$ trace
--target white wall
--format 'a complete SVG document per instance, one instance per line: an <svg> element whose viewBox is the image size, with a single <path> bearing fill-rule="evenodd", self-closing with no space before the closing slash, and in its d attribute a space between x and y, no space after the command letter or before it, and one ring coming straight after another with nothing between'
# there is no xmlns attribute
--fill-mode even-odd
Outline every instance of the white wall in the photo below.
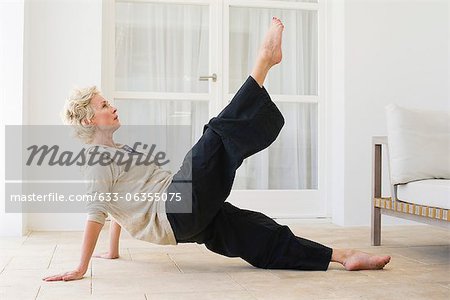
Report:
<svg viewBox="0 0 450 300"><path fill-rule="evenodd" d="M22 124L23 81L23 48L24 0L17 0L15 1L0 2L0 104L0 110L2 113L0 131L0 171L0 207L0 236L20 236L26 229L26 219L22 214L12 213L5 213L5 198L4 200L5 188L5 125L17 125Z"/></svg>
<svg viewBox="0 0 450 300"><path fill-rule="evenodd" d="M331 136L335 134L343 139L343 143L332 140L333 153L328 156L333 158L344 149L343 167L339 170L333 168L330 180L344 181L343 189L335 194L330 193L334 207L340 207L343 214L333 216L336 223L343 225L366 225L370 224L371 166L371 137L375 135L386 135L384 108L388 103L395 103L409 107L428 109L450 109L449 88L449 0L428 0L416 1L394 0L389 1L367 0L346 0L345 5L339 0L334 5L339 5L337 19L345 20L338 25L343 29L339 36L334 36L333 40L343 39L344 57L339 56L339 49L332 49L330 56L341 60L331 62L336 74L332 76L341 94L331 96L331 102L334 97L344 97L337 105L344 105L344 121L331 128ZM338 69L341 63L343 68Z"/></svg>
<svg viewBox="0 0 450 300"><path fill-rule="evenodd" d="M61 125L60 113L63 107L64 103L72 88L93 85L101 86L101 56L102 4L101 0L25 0L25 7L25 79L25 122L34 125ZM28 214L28 227L33 230L79 230L83 228L86 214L72 214L68 213L60 214L50 213L52 214Z"/></svg>

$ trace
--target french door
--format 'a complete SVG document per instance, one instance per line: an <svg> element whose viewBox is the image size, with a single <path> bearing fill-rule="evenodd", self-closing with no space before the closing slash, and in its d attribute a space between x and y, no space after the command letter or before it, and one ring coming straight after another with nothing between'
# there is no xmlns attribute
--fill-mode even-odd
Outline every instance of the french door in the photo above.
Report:
<svg viewBox="0 0 450 300"><path fill-rule="evenodd" d="M277 140L267 149L245 160L237 173L235 183L229 201L241 207L261 211L273 217L321 217L326 215L325 182L325 143L324 53L323 49L324 31L323 3L315 1L197 0L175 1L142 0L116 1L111 0L104 3L104 39L102 88L106 96L113 100L119 110L122 124L135 125L190 125L192 129L190 143L194 143L200 136L204 125L228 103L249 74L260 44L273 16L278 16L286 24L283 36L283 62L271 70L264 86L285 117L286 123Z"/></svg>

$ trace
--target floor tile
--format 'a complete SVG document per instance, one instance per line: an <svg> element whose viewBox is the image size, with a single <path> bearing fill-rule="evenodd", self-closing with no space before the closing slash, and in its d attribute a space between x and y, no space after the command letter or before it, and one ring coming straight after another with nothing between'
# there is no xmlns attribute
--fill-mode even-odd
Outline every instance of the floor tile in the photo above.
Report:
<svg viewBox="0 0 450 300"><path fill-rule="evenodd" d="M248 292L242 291L237 292L229 291L225 293L221 292L217 292L191 293L192 292L186 293L164 293L150 294L146 294L146 298L149 300L154 300L152 299L159 300L252 300L257 299Z"/></svg>
<svg viewBox="0 0 450 300"><path fill-rule="evenodd" d="M86 299L105 300L125 300L123 299L130 300L147 300L147 299L144 293L138 293L127 290L125 290L120 292L118 291L113 293L109 292L97 292L93 291L93 293L91 297Z"/></svg>
<svg viewBox="0 0 450 300"><path fill-rule="evenodd" d="M45 299L83 299L87 297L91 296L91 287L90 280L82 279L84 280L79 280L64 282L63 281L57 282L43 282L38 293L37 298L38 300Z"/></svg>
<svg viewBox="0 0 450 300"><path fill-rule="evenodd" d="M183 273L202 273L211 272L220 273L238 271L242 270L245 271L254 270L255 268L246 262L241 259L237 258L231 258L218 255L210 252L211 253L200 253L196 254L176 253L168 254Z"/></svg>

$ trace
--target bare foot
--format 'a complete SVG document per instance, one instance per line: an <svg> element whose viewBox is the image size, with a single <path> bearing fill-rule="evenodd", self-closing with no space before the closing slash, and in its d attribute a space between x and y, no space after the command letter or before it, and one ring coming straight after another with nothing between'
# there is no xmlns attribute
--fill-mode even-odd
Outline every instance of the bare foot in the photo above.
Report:
<svg viewBox="0 0 450 300"><path fill-rule="evenodd" d="M386 264L390 262L391 256L382 256L374 255L359 251L353 250L347 250L346 257L342 263L346 270L350 271L361 270L372 270L383 269Z"/></svg>
<svg viewBox="0 0 450 300"><path fill-rule="evenodd" d="M279 18L273 17L272 19L272 23L264 38L263 42L261 46L258 59L261 59L267 66L269 68L281 62L282 58L282 50L281 46L282 40L282 34L284 26Z"/></svg>
<svg viewBox="0 0 450 300"><path fill-rule="evenodd" d="M281 46L282 40L282 34L284 26L279 18L273 17L272 19L272 23L264 38L257 57L255 65L252 70L251 75L262 88L265 79L267 74L271 67L281 62L282 58L282 50Z"/></svg>

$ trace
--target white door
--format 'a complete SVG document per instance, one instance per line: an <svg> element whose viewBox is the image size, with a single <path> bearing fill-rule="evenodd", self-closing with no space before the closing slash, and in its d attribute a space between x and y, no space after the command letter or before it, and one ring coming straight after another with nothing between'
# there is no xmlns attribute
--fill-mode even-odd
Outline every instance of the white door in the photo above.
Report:
<svg viewBox="0 0 450 300"><path fill-rule="evenodd" d="M103 18L110 18L116 28L105 39L113 42L114 55L103 53L110 60L105 66L115 66L103 72L111 77L103 83L114 92L113 97L125 124L157 124L161 125L184 124L192 126L192 144L200 136L204 124L227 104L251 71L260 42L274 15L280 17L286 26L283 38L283 62L271 70L264 86L284 115L286 123L278 139L267 149L246 160L238 171L234 187L229 201L241 207L261 211L273 217L321 217L326 215L325 184L325 142L324 53L323 49L324 33L324 13L323 4L316 1L278 1L236 0L146 1L128 0L111 3ZM200 76L205 76L208 81L199 81Z"/></svg>

